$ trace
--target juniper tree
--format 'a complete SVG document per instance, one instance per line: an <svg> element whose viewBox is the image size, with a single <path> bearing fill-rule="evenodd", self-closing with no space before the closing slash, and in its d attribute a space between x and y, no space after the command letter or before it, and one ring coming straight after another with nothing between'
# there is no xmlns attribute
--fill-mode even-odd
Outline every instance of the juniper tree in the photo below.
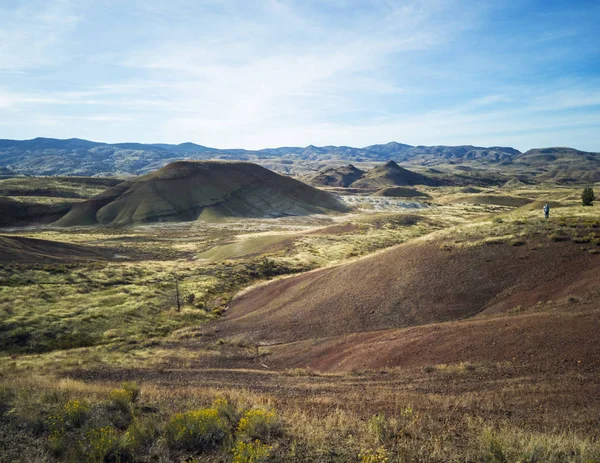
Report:
<svg viewBox="0 0 600 463"><path fill-rule="evenodd" d="M583 189L582 198L582 202L583 206L590 206L592 205L595 198L594 192L592 188L591 187L587 187Z"/></svg>

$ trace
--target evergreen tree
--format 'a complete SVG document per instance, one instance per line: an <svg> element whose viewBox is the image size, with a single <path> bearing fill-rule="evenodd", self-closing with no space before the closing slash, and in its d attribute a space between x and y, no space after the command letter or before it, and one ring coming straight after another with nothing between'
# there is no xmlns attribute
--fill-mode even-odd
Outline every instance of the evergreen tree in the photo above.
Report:
<svg viewBox="0 0 600 463"><path fill-rule="evenodd" d="M582 202L583 206L590 206L592 205L595 198L594 192L592 188L591 187L587 187L583 189L582 198Z"/></svg>

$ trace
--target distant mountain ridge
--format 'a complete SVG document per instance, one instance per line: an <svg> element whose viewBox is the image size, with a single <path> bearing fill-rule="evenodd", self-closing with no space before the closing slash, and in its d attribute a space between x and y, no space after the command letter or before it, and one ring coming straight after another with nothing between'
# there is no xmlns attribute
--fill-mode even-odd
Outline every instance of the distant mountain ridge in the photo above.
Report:
<svg viewBox="0 0 600 463"><path fill-rule="evenodd" d="M31 140L0 140L0 165L16 172L32 175L139 175L155 170L174 160L181 159L205 160L210 159L233 160L243 160L257 162L278 159L293 161L317 161L344 160L361 162L393 160L397 162L408 162L419 156L419 163L434 164L441 160L479 159L495 162L515 157L521 153L513 148L461 146L456 147L440 146L429 147L408 145L395 142L358 148L346 146L318 146L268 148L260 150L230 149L216 149L192 143L168 144L117 143L112 144L76 139L35 138ZM429 153L431 159L426 159Z"/></svg>
<svg viewBox="0 0 600 463"><path fill-rule="evenodd" d="M587 175L588 181L595 178L600 162L600 154L583 152L569 148L549 148L530 150L524 153L510 147L480 147L468 145L456 146L415 146L394 142L357 148L348 146L319 146L269 148L258 150L232 149L218 149L192 143L168 144L117 143L113 144L90 141L76 138L63 140L50 138L37 138L30 140L0 140L0 166L19 174L36 175L71 175L94 176L139 175L158 169L175 160L238 160L255 162L277 170L278 165L313 162L319 163L338 162L384 162L390 160L407 164L429 166L440 164L457 164L474 163L503 166L516 164L538 167L540 163L550 159L558 163L564 158L571 164L574 157L581 166L574 169L575 175L583 171L592 171L592 175ZM562 168L555 172L551 171L548 176L569 180L570 172Z"/></svg>

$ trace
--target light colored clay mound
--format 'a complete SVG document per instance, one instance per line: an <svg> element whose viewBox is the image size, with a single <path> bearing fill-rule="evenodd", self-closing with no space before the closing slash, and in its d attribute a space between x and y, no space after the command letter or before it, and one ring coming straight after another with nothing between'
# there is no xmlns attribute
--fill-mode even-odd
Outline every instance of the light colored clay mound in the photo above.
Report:
<svg viewBox="0 0 600 463"><path fill-rule="evenodd" d="M389 188L384 188L374 193L373 196L393 197L416 198L414 197L427 198L431 198L430 196L424 193L419 191L412 188L402 187L387 187Z"/></svg>
<svg viewBox="0 0 600 463"><path fill-rule="evenodd" d="M75 205L67 215L57 222L56 226L86 225L90 224L119 225L165 221L187 221L199 219L217 220L223 217L271 217L287 215L304 215L316 213L343 212L348 209L332 195L291 178L279 175L255 164L242 162L192 161L183 161L170 164L157 171L121 184L85 202Z"/></svg>
<svg viewBox="0 0 600 463"><path fill-rule="evenodd" d="M520 246L513 246L509 242L497 244L473 244L462 247L451 247L439 240L421 240L403 245L339 267L324 269L284 279L249 290L235 299L220 326L225 335L241 335L265 342L290 342L299 340L465 319L479 314L500 312L519 306L526 308L543 301L566 296L576 289L585 293L595 289L583 285L596 281L600 270L600 255L584 252L574 242L553 242L544 236Z"/></svg>
<svg viewBox="0 0 600 463"><path fill-rule="evenodd" d="M0 262L41 263L63 262L74 261L93 261L108 260L113 257L114 252L110 250L72 244L54 241L28 238L17 236L10 236L0 235Z"/></svg>
<svg viewBox="0 0 600 463"><path fill-rule="evenodd" d="M360 179L350 185L354 188L382 188L392 186L432 185L438 184L435 180L423 175L408 170L401 167L393 161L388 162L369 171Z"/></svg>
<svg viewBox="0 0 600 463"><path fill-rule="evenodd" d="M513 207L520 207L532 202L532 199L511 196L497 195L483 195L471 194L468 196L461 196L451 199L451 203L457 204L461 203L464 204L491 205Z"/></svg>
<svg viewBox="0 0 600 463"><path fill-rule="evenodd" d="M270 348L269 360L275 367L284 368L309 367L314 370L332 372L349 372L357 370L403 367L422 367L444 364L457 364L461 362L473 364L504 362L529 365L533 368L569 368L573 370L595 364L600 356L600 343L596 342L596 334L600 326L600 310L591 310L575 313L541 313L485 319L479 319L349 335L317 340L302 341Z"/></svg>

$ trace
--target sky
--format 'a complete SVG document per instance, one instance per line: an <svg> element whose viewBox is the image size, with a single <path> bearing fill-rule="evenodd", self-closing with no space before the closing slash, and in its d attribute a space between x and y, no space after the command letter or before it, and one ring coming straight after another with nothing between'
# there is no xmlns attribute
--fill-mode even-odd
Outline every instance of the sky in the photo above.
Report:
<svg viewBox="0 0 600 463"><path fill-rule="evenodd" d="M36 137L79 138L107 142L179 143L192 142L212 147L254 149L279 146L338 145L361 146L392 141L416 145L446 145L511 146L521 150L552 146L568 146L600 153L600 7L599 1L513 0L434 0L412 1L373 0L0 0L0 138L27 139Z"/></svg>

